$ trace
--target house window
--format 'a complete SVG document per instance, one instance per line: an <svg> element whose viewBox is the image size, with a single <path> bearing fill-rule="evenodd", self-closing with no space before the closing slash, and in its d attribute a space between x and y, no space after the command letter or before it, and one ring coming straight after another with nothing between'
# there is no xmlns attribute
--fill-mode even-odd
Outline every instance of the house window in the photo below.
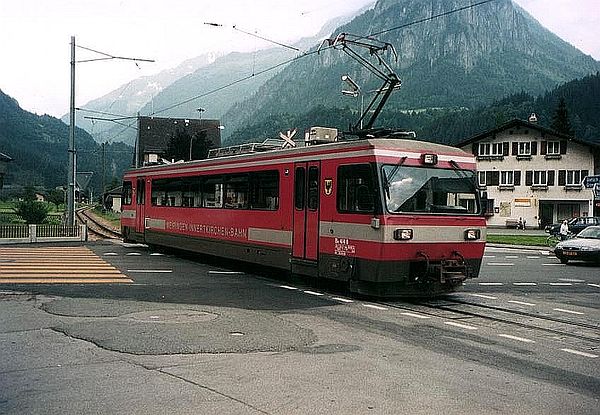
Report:
<svg viewBox="0 0 600 415"><path fill-rule="evenodd" d="M547 172L545 171L533 171L533 186L547 186Z"/></svg>
<svg viewBox="0 0 600 415"><path fill-rule="evenodd" d="M518 150L517 155L521 156L530 155L531 155L531 142L519 142L518 145Z"/></svg>
<svg viewBox="0 0 600 415"><path fill-rule="evenodd" d="M500 156L504 155L504 150L503 143L479 143L479 147L478 156Z"/></svg>
<svg viewBox="0 0 600 415"><path fill-rule="evenodd" d="M514 175L513 171L501 171L500 174L500 186L514 186Z"/></svg>
<svg viewBox="0 0 600 415"><path fill-rule="evenodd" d="M479 171L478 174L478 178L479 186L484 187L486 186L486 172L484 171Z"/></svg>
<svg viewBox="0 0 600 415"><path fill-rule="evenodd" d="M547 155L560 155L560 142L558 141L548 141L547 146Z"/></svg>
<svg viewBox="0 0 600 415"><path fill-rule="evenodd" d="M566 173L566 184L567 186L580 185L582 180L581 175L581 171L579 170L567 170Z"/></svg>

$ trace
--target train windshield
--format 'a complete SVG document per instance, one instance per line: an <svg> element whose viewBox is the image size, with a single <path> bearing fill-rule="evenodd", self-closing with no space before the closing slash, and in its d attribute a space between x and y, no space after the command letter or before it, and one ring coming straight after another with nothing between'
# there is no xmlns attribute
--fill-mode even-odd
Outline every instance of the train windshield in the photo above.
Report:
<svg viewBox="0 0 600 415"><path fill-rule="evenodd" d="M447 169L404 166L400 163L396 165L382 165L382 180L385 203L388 211L392 213L445 213L461 215L476 214L480 211L480 206L474 171L458 169Z"/></svg>

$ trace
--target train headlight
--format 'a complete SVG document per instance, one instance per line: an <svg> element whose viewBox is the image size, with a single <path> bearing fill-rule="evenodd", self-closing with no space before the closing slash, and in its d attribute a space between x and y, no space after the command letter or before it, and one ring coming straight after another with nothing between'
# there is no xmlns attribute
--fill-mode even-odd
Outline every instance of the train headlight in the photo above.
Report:
<svg viewBox="0 0 600 415"><path fill-rule="evenodd" d="M394 232L394 239L397 240L409 240L413 238L413 230L411 229L396 229Z"/></svg>
<svg viewBox="0 0 600 415"><path fill-rule="evenodd" d="M481 233L480 229L466 229L464 233L464 239L467 240L476 240L480 239L481 235Z"/></svg>

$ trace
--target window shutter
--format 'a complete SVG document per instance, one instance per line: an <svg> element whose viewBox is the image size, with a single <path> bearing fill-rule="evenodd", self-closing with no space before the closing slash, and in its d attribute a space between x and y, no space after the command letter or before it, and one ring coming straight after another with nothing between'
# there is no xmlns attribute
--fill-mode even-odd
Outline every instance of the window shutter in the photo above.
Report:
<svg viewBox="0 0 600 415"><path fill-rule="evenodd" d="M581 179L583 182L583 179L589 175L589 171L587 170L581 170Z"/></svg>
<svg viewBox="0 0 600 415"><path fill-rule="evenodd" d="M512 155L515 156L518 154L518 142L513 142L512 145Z"/></svg>
<svg viewBox="0 0 600 415"><path fill-rule="evenodd" d="M525 185L527 186L531 186L533 183L533 171L528 170L527 172L526 170L525 181Z"/></svg>
<svg viewBox="0 0 600 415"><path fill-rule="evenodd" d="M509 154L509 144L508 142L504 142L503 145L503 154L504 156L508 156Z"/></svg>
<svg viewBox="0 0 600 415"><path fill-rule="evenodd" d="M566 170L559 170L558 173L558 186L565 186L566 184Z"/></svg>
<svg viewBox="0 0 600 415"><path fill-rule="evenodd" d="M531 142L531 155L537 155L537 143L538 142L535 141Z"/></svg>
<svg viewBox="0 0 600 415"><path fill-rule="evenodd" d="M521 171L514 171L514 185L516 186L520 186L521 180Z"/></svg>
<svg viewBox="0 0 600 415"><path fill-rule="evenodd" d="M492 186L498 186L499 184L499 180L500 172L498 171L491 171L490 174L490 180L488 184Z"/></svg>
<svg viewBox="0 0 600 415"><path fill-rule="evenodd" d="M567 150L567 142L566 140L562 140L561 142L560 140L560 154L562 155L566 154Z"/></svg>
<svg viewBox="0 0 600 415"><path fill-rule="evenodd" d="M555 171L553 170L551 170L547 172L547 182L548 186L554 186L555 176Z"/></svg>
<svg viewBox="0 0 600 415"><path fill-rule="evenodd" d="M541 143L540 154L542 155L546 155L547 153L547 141L542 141Z"/></svg>

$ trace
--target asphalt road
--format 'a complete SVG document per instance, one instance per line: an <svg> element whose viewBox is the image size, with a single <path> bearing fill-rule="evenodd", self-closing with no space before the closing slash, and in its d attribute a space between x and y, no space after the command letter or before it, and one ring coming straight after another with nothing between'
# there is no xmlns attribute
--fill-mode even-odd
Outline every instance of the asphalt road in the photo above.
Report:
<svg viewBox="0 0 600 415"><path fill-rule="evenodd" d="M461 292L428 302L372 301L348 296L340 287L319 286L231 263L153 252L142 246L126 246L106 243L88 245L96 258L88 257L94 269L111 265L119 282L59 284L0 284L0 414L216 414L492 414L598 414L600 406L600 266L561 264L545 251L487 248L480 278L468 281ZM74 251L70 248L37 256L45 260ZM86 278L85 260L77 272L78 278ZM11 252L0 260L9 263Z"/></svg>

